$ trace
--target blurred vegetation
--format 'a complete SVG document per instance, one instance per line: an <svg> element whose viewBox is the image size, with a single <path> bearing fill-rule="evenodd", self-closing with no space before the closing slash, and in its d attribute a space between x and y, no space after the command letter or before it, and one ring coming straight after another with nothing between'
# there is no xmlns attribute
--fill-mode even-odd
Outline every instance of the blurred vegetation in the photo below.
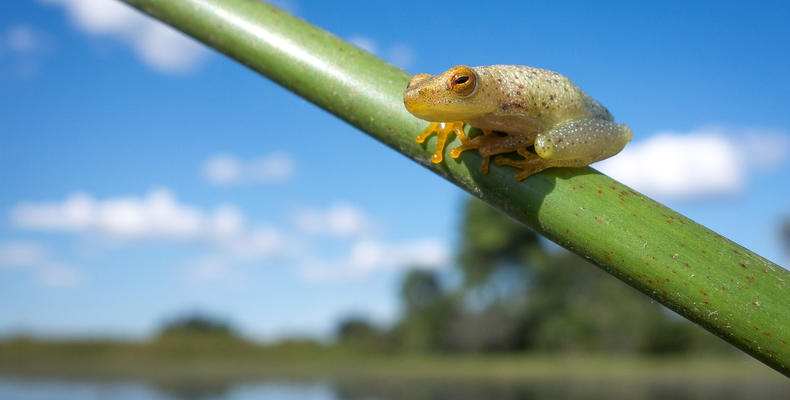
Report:
<svg viewBox="0 0 790 400"><path fill-rule="evenodd" d="M573 254L540 239L537 234L482 202L472 198L466 203L456 267L449 275L460 276L460 282L445 286L437 272L416 268L407 273L401 285L402 317L391 330L378 329L358 318L341 322L338 332L339 341L347 346L356 342L363 350L386 349L414 352L469 352L478 353L535 351L544 353L673 354L692 352L723 353L735 352L728 345Z"/></svg>

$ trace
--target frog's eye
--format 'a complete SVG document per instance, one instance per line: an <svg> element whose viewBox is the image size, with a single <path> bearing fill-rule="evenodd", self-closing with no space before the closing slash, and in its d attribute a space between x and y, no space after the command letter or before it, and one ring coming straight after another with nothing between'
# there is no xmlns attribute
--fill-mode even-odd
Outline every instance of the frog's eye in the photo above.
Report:
<svg viewBox="0 0 790 400"><path fill-rule="evenodd" d="M468 67L460 66L454 69L450 75L449 86L453 93L461 97L466 97L474 93L477 83L477 78L475 72Z"/></svg>

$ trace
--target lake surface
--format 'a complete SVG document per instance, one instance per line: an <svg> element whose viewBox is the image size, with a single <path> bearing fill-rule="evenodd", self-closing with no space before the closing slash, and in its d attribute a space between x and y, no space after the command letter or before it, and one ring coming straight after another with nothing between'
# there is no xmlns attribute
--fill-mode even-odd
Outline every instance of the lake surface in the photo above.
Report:
<svg viewBox="0 0 790 400"><path fill-rule="evenodd" d="M764 382L744 381L740 382L712 381L701 383L645 382L637 384L613 381L572 381L564 380L552 382L486 382L421 380L393 381L384 380L350 381L260 381L217 383L200 381L160 382L128 381L94 381L17 378L0 376L0 400L191 400L435 400L496 399L500 400L587 399L719 399L790 398L790 383L773 380Z"/></svg>

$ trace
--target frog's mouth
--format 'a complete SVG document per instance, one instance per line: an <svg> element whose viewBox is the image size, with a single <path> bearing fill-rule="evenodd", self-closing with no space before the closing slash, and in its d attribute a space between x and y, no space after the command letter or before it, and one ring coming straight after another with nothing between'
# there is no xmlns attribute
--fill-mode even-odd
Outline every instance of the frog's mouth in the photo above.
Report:
<svg viewBox="0 0 790 400"><path fill-rule="evenodd" d="M433 122L445 122L471 119L480 114L480 110L470 104L463 102L457 102L449 101L439 96L432 96L423 88L413 88L404 92L404 104L407 110L412 114L421 119Z"/></svg>

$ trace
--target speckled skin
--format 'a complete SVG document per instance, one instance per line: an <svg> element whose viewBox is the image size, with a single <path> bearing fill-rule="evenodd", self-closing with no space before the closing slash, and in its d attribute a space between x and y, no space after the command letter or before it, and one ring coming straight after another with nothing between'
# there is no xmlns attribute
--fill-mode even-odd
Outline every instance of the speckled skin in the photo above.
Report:
<svg viewBox="0 0 790 400"><path fill-rule="evenodd" d="M404 94L404 104L411 113L420 118L435 122L462 121L487 132L466 142L450 153L455 158L464 150L477 149L486 160L481 169L484 173L488 169L487 158L493 155L517 151L525 160L497 157L497 164L514 166L523 170L515 177L520 180L543 169L554 166L583 166L618 153L633 136L629 127L614 123L610 112L581 90L566 77L553 71L523 66L494 65L478 67L457 66L439 75L418 74L413 78ZM467 75L476 82L473 91L460 95L451 89L454 77ZM534 144L537 156L525 149ZM433 125L428 128L440 132L441 128ZM504 136L489 131L503 132Z"/></svg>

